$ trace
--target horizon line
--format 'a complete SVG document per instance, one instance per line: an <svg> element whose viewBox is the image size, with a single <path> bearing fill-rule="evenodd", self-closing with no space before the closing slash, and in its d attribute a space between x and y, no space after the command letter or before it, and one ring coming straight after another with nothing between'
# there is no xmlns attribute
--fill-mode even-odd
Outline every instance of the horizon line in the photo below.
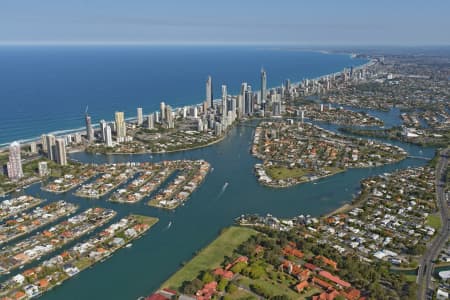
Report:
<svg viewBox="0 0 450 300"><path fill-rule="evenodd" d="M155 42L149 41L0 41L0 46L269 46L273 47L282 46L305 47L376 47L446 47L450 46L450 43L398 43L349 43L308 43L304 42L300 43L288 42L180 42Z"/></svg>

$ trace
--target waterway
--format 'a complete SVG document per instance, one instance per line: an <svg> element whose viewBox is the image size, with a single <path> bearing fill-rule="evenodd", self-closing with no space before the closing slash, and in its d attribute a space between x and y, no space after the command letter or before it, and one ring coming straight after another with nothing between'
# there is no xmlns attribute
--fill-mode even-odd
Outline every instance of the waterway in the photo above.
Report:
<svg viewBox="0 0 450 300"><path fill-rule="evenodd" d="M254 164L258 162L249 152L254 130L247 122L244 126L234 126L224 140L211 146L190 151L155 155L99 155L83 153L74 153L70 157L88 163L108 163L134 161L154 161L180 159L204 159L211 163L213 170L199 189L195 191L185 205L172 212L147 206L145 199L137 204L119 204L106 201L109 195L97 200L89 200L76 197L70 192L60 195L55 195L41 191L39 184L29 187L26 193L43 197L51 201L62 199L79 204L83 208L99 206L112 208L118 212L118 217L132 213L136 213L158 217L161 221L142 238L134 242L132 247L120 250L108 260L82 272L52 291L44 295L41 299L135 299L139 296L148 295L180 267L181 263L188 261L195 253L214 239L221 229L232 224L235 218L246 213L272 214L281 217L290 217L302 214L317 216L323 215L349 202L360 189L360 179L404 168L425 165L427 160L410 158L394 164L368 169L351 169L346 172L312 183L308 183L284 189L273 189L259 185L253 173ZM411 155L431 158L434 154L434 148L425 148L398 142L386 141L402 147ZM397 123L398 112L392 111L376 115L392 125ZM337 127L332 125L322 125L336 132Z"/></svg>

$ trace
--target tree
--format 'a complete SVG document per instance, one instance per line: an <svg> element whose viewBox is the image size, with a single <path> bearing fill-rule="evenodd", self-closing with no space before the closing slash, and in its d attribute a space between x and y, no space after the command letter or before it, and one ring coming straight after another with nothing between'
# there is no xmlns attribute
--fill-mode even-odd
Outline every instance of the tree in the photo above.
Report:
<svg viewBox="0 0 450 300"><path fill-rule="evenodd" d="M226 287L228 284L228 280L222 278L219 282L217 286L217 290L220 291L224 291Z"/></svg>
<svg viewBox="0 0 450 300"><path fill-rule="evenodd" d="M215 280L214 276L210 273L205 271L202 276L201 281L205 284L209 283Z"/></svg>
<svg viewBox="0 0 450 300"><path fill-rule="evenodd" d="M197 291L203 287L203 282L196 278L197 279L195 279L191 281L187 281L183 282L182 287L181 289L183 293L191 295L195 294Z"/></svg>
<svg viewBox="0 0 450 300"><path fill-rule="evenodd" d="M238 289L236 285L230 282L226 288L226 292L230 294L232 294L238 290L236 289Z"/></svg>
<svg viewBox="0 0 450 300"><path fill-rule="evenodd" d="M259 265L254 265L256 264L249 266L243 270L243 274L253 279L257 279L261 277L265 274L265 271L263 267Z"/></svg>
<svg viewBox="0 0 450 300"><path fill-rule="evenodd" d="M232 272L235 273L241 273L241 272L247 265L247 264L243 262L239 262L235 264L231 269Z"/></svg>

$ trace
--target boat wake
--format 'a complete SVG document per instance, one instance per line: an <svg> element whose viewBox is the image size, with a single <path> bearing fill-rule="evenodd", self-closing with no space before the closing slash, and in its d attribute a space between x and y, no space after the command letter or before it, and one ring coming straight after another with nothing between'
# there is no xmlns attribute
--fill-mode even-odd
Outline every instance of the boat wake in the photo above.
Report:
<svg viewBox="0 0 450 300"><path fill-rule="evenodd" d="M165 231L166 231L170 229L172 225L172 221L170 221L167 226L162 230Z"/></svg>
<svg viewBox="0 0 450 300"><path fill-rule="evenodd" d="M229 184L228 182L225 182L218 195L216 198L217 201L222 195L223 195L227 188Z"/></svg>

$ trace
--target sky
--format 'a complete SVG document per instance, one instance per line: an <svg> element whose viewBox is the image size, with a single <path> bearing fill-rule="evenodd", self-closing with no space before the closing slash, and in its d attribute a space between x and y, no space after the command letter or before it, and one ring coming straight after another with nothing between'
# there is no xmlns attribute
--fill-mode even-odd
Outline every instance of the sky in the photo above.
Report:
<svg viewBox="0 0 450 300"><path fill-rule="evenodd" d="M450 45L450 40L450 1L442 0L310 0L173 0L0 0L0 44L231 44L358 45Z"/></svg>

